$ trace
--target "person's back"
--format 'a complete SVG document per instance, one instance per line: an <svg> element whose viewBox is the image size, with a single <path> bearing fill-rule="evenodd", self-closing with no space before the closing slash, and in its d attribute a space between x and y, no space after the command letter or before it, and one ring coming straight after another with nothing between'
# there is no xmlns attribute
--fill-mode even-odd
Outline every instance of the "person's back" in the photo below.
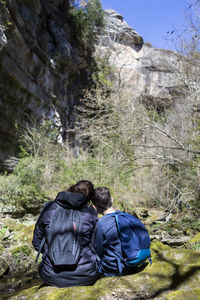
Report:
<svg viewBox="0 0 200 300"><path fill-rule="evenodd" d="M117 275L121 273L124 266L121 261L120 258L122 255L121 244L119 238L118 233L115 222L115 218L112 215L112 213L108 213L100 218L98 222L97 232L96 237L96 246L97 252L101 260L100 263L99 267L99 271L100 273L105 275L106 276L113 276Z"/></svg>
<svg viewBox="0 0 200 300"><path fill-rule="evenodd" d="M99 266L99 270L100 274L107 276L112 276L119 275L122 271L123 265L120 260L120 256L122 256L121 243L119 239L118 233L114 217L112 215L116 212L112 206L113 200L108 189L103 187L95 189L93 200L93 203L99 213L104 215L98 220L98 223L96 237L96 249L100 259Z"/></svg>
<svg viewBox="0 0 200 300"><path fill-rule="evenodd" d="M39 266L39 274L43 281L48 284L60 287L79 285L91 285L97 280L98 274L96 259L96 255L93 249L92 239L94 239L94 233L97 220L96 212L92 207L88 207L87 200L92 196L85 197L84 191L79 188L89 181L82 181L73 186L66 191L58 193L56 200L46 205L39 217L35 227L33 241L34 248L38 251L43 237L45 237L45 244L44 244L42 261ZM61 207L64 209L78 210L80 213L81 223L82 231L81 229L80 251L80 255L77 264L72 266L66 266L56 267L52 261L52 258L49 251L51 246L48 242L51 234L52 222L55 218L56 214Z"/></svg>
<svg viewBox="0 0 200 300"><path fill-rule="evenodd" d="M96 238L96 246L97 252L100 257L99 268L100 273L106 276L113 276L130 273L133 269L133 268L145 262L146 258L150 258L150 240L149 235L143 224L139 219L128 214L117 211L112 207L113 200L108 189L104 187L96 188L93 199L94 205L99 213L103 214L103 215L98 222Z"/></svg>

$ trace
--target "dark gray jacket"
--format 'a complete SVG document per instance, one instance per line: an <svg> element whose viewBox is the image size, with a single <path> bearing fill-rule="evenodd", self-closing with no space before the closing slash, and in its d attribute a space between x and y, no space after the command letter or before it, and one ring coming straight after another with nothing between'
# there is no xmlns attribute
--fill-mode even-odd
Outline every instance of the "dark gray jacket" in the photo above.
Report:
<svg viewBox="0 0 200 300"><path fill-rule="evenodd" d="M44 244L42 261L39 266L39 270L40 276L45 283L60 287L83 285L89 285L94 284L98 276L98 269L96 261L96 255L94 252L95 244L95 229L97 221L97 214L93 207L89 207L84 197L80 193L64 192L60 192L54 201L47 203L44 207L36 223L32 242L35 249L38 251L43 237L48 235L50 223L53 217L55 212L59 205L67 209L76 209L80 210L83 226L81 244L81 253L79 262L75 270L63 269L59 271L54 269L48 255L48 247L47 243Z"/></svg>

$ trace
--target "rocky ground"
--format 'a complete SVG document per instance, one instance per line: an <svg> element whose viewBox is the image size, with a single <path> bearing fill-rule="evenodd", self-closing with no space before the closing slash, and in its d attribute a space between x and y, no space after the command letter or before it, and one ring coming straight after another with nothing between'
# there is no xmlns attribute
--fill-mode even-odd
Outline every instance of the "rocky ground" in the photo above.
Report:
<svg viewBox="0 0 200 300"><path fill-rule="evenodd" d="M199 234L200 224L197 212L193 209L183 208L176 211L168 212L156 209L147 210L138 208L137 213L144 221L150 233L152 241L151 247L153 264L146 263L144 267L138 270L133 274L126 276L111 278L106 278L99 280L93 287L77 287L60 289L52 287L43 287L37 273L37 265L34 261L36 254L31 243L34 226L37 217L31 215L27 215L20 219L16 219L6 216L0 217L0 251L1 255L0 262L0 299L73 299L76 297L79 299L99 299L103 300L128 299L200 299L200 232Z"/></svg>

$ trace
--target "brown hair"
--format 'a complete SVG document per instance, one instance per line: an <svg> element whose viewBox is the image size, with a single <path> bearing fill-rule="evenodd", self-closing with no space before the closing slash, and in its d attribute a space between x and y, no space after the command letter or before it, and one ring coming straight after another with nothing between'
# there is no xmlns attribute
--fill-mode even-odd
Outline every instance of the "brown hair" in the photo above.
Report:
<svg viewBox="0 0 200 300"><path fill-rule="evenodd" d="M94 193L94 187L92 183L93 182L91 182L87 180L82 180L78 182L74 185L68 188L67 191L68 191L76 193L81 193L86 199L88 203L93 197Z"/></svg>

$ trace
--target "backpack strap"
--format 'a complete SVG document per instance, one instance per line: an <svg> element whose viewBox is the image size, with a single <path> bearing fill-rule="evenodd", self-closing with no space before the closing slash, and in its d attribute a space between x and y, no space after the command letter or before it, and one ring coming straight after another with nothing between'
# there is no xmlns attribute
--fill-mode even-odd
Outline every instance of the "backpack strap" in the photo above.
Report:
<svg viewBox="0 0 200 300"><path fill-rule="evenodd" d="M119 234L119 239L120 237L120 229L118 219L118 214L120 213L116 213L112 214L114 215L117 229Z"/></svg>
<svg viewBox="0 0 200 300"><path fill-rule="evenodd" d="M41 252L43 247L45 243L45 237L43 237L43 238L40 245L37 255L35 261L35 263L37 263Z"/></svg>
<svg viewBox="0 0 200 300"><path fill-rule="evenodd" d="M121 274L123 270L122 263L123 261L124 263L124 260L122 256L120 254L113 252L113 253L115 256L117 260L117 265L119 273L120 274Z"/></svg>
<svg viewBox="0 0 200 300"><path fill-rule="evenodd" d="M125 261L122 255L118 254L119 253L114 253L114 255L115 255L117 259L118 269L119 273L121 274L123 270L122 265L122 263L125 263ZM120 234L120 229L118 220L118 216L120 212L116 211L118 212L113 213L113 215L115 218L116 227L118 232L118 236L121 243Z"/></svg>

